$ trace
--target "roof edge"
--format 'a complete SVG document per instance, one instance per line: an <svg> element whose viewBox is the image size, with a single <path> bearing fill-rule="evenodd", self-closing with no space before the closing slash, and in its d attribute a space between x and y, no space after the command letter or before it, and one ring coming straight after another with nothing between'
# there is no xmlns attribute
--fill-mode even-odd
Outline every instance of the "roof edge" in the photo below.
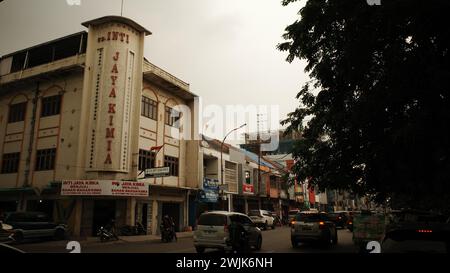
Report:
<svg viewBox="0 0 450 273"><path fill-rule="evenodd" d="M123 23L128 25L145 34L146 35L152 35L152 32L136 22L128 18L121 16L117 16L109 15L111 16L106 16L95 19L88 21L82 23L82 25L88 28L91 25L95 26L109 22L113 21Z"/></svg>

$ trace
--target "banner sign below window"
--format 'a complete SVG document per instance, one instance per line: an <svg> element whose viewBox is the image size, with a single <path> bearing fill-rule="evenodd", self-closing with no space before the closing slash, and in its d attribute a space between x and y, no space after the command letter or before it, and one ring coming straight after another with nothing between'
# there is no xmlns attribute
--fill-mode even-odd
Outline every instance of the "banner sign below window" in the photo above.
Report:
<svg viewBox="0 0 450 273"><path fill-rule="evenodd" d="M99 180L66 180L62 182L61 195L64 196L108 196L131 197L149 197L149 189L148 184L143 182L127 181Z"/></svg>

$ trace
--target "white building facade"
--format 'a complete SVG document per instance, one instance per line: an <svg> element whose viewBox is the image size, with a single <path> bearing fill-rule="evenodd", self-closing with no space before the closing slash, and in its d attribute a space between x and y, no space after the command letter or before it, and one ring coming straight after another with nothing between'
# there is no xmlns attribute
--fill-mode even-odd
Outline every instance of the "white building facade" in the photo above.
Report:
<svg viewBox="0 0 450 273"><path fill-rule="evenodd" d="M199 161L189 158L186 138L194 138L196 125L196 95L190 92L189 85L144 59L144 40L151 32L128 18L109 16L83 23L89 30L4 56L0 62L0 152L1 165L0 182L0 208L2 212L18 210L23 211L42 210L52 215L55 220L69 224L71 234L78 236L92 236L98 227L114 218L118 226L142 223L150 234L157 234L162 215L170 215L175 219L179 232L189 227L189 201L199 188L199 181L192 169L198 168ZM145 179L143 170L157 167L169 167L169 173L166 177Z"/></svg>

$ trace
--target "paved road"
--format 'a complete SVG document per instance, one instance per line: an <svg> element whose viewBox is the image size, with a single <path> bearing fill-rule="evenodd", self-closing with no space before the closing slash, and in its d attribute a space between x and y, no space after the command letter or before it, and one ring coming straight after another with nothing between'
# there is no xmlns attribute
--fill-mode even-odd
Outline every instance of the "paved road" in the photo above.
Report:
<svg viewBox="0 0 450 273"><path fill-rule="evenodd" d="M278 228L274 230L263 231L263 245L260 253L356 253L357 250L352 243L352 234L347 230L339 230L339 240L338 245L327 248L313 245L301 244L296 249L292 248L290 240L290 228ZM192 238L184 238L176 242L168 244L159 242L141 242L131 243L127 242L95 243L82 243L81 247L83 253L195 253ZM48 243L38 243L15 246L28 253L67 253L65 246L67 242L52 242Z"/></svg>

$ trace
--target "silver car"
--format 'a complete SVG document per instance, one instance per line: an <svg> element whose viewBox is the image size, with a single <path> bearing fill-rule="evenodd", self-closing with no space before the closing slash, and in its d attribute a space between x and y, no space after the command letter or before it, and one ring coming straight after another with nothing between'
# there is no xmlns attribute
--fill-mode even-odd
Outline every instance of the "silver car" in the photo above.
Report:
<svg viewBox="0 0 450 273"><path fill-rule="evenodd" d="M57 240L61 240L65 239L66 235L66 225L53 222L50 219L45 213L37 212L15 212L6 214L5 223L13 227L13 233L12 238L17 242L21 242L26 239L49 238L53 238Z"/></svg>
<svg viewBox="0 0 450 273"><path fill-rule="evenodd" d="M260 250L262 245L262 238L261 231L252 221L249 217L244 214L232 212L215 211L217 212L208 212L201 215L199 219L197 228L194 234L194 245L198 253L203 253L208 248L218 249L226 251L229 251L233 249L230 234L230 227L232 223L239 224L243 227L249 236L248 240L249 246L247 247L252 247L256 250Z"/></svg>
<svg viewBox="0 0 450 273"><path fill-rule="evenodd" d="M318 242L326 245L337 244L338 240L337 230L335 223L331 221L327 218L326 214L316 213L301 213L296 215L295 219L291 227L291 239L292 245L295 249L300 242Z"/></svg>

